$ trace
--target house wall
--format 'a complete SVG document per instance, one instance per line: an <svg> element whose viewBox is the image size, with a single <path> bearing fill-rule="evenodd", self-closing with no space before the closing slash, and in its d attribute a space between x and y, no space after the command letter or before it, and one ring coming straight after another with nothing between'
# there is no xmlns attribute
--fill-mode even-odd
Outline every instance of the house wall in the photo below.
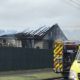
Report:
<svg viewBox="0 0 80 80"><path fill-rule="evenodd" d="M56 41L54 40L60 39L64 41L65 39L66 41L66 37L62 31L58 26L55 26L44 36L44 40L51 40Z"/></svg>
<svg viewBox="0 0 80 80"><path fill-rule="evenodd" d="M42 41L38 41L34 44L34 48L46 49L50 49L49 41L47 40L40 40Z"/></svg>
<svg viewBox="0 0 80 80"><path fill-rule="evenodd" d="M47 40L43 40L43 48L45 49L49 49L48 42Z"/></svg>
<svg viewBox="0 0 80 80"><path fill-rule="evenodd" d="M43 49L43 41L37 41L39 42L35 42L34 47L34 48L38 48Z"/></svg>
<svg viewBox="0 0 80 80"><path fill-rule="evenodd" d="M3 41L4 40L0 39L0 47L2 47Z"/></svg>
<svg viewBox="0 0 80 80"><path fill-rule="evenodd" d="M8 46L17 47L22 47L22 44L20 40L14 39L6 39L6 43Z"/></svg>
<svg viewBox="0 0 80 80"><path fill-rule="evenodd" d="M15 40L16 47L22 47L22 42L19 40Z"/></svg>

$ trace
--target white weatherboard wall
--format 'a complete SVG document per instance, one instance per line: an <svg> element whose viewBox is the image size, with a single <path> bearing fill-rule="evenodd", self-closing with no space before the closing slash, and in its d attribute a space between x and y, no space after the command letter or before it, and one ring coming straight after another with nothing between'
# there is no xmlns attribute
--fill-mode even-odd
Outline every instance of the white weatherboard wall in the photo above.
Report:
<svg viewBox="0 0 80 80"><path fill-rule="evenodd" d="M11 45L14 47L22 47L21 42L20 40L14 39L7 39L6 42L8 45L8 46Z"/></svg>
<svg viewBox="0 0 80 80"><path fill-rule="evenodd" d="M38 41L40 42L35 43L34 48L38 48L43 49L43 41Z"/></svg>

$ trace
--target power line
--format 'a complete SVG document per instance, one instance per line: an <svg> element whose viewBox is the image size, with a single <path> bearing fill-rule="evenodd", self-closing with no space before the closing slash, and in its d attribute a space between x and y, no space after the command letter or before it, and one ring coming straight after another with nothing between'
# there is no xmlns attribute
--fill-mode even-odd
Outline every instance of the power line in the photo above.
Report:
<svg viewBox="0 0 80 80"><path fill-rule="evenodd" d="M80 0L64 0L65 2L71 6L73 6L75 8L80 9Z"/></svg>
<svg viewBox="0 0 80 80"><path fill-rule="evenodd" d="M79 2L80 4L80 0L76 0Z"/></svg>
<svg viewBox="0 0 80 80"><path fill-rule="evenodd" d="M80 4L79 0L70 0L70 1L78 6L80 6Z"/></svg>

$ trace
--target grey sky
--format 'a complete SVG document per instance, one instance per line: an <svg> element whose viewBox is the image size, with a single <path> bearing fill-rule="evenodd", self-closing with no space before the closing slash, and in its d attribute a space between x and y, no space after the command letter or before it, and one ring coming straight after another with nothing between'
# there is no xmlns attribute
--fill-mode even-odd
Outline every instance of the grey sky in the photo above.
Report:
<svg viewBox="0 0 80 80"><path fill-rule="evenodd" d="M12 29L20 31L26 29L34 29L40 27L44 25L51 26L56 23L58 23L61 28L61 29L65 31L65 33L67 33L66 30L67 30L71 31L70 30L74 31L75 29L78 30L80 29L80 21L79 23L80 19L80 7L76 5L75 4L70 2L70 0L0 0L0 29L6 29L4 30L11 29ZM73 37L72 39L74 39Z"/></svg>

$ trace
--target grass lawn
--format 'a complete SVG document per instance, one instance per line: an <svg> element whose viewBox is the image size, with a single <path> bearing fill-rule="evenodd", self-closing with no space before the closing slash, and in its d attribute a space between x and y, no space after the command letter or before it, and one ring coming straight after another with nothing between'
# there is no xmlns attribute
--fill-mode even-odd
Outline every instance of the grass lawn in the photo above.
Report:
<svg viewBox="0 0 80 80"><path fill-rule="evenodd" d="M0 80L38 80L50 78L56 77L60 77L61 75L62 74L57 74L51 71L52 72L43 72L30 74L29 75L27 74L12 75L6 75L4 76L5 75L0 76Z"/></svg>
<svg viewBox="0 0 80 80"><path fill-rule="evenodd" d="M24 77L16 76L8 76L6 77L0 77L0 80L36 80L33 78Z"/></svg>

